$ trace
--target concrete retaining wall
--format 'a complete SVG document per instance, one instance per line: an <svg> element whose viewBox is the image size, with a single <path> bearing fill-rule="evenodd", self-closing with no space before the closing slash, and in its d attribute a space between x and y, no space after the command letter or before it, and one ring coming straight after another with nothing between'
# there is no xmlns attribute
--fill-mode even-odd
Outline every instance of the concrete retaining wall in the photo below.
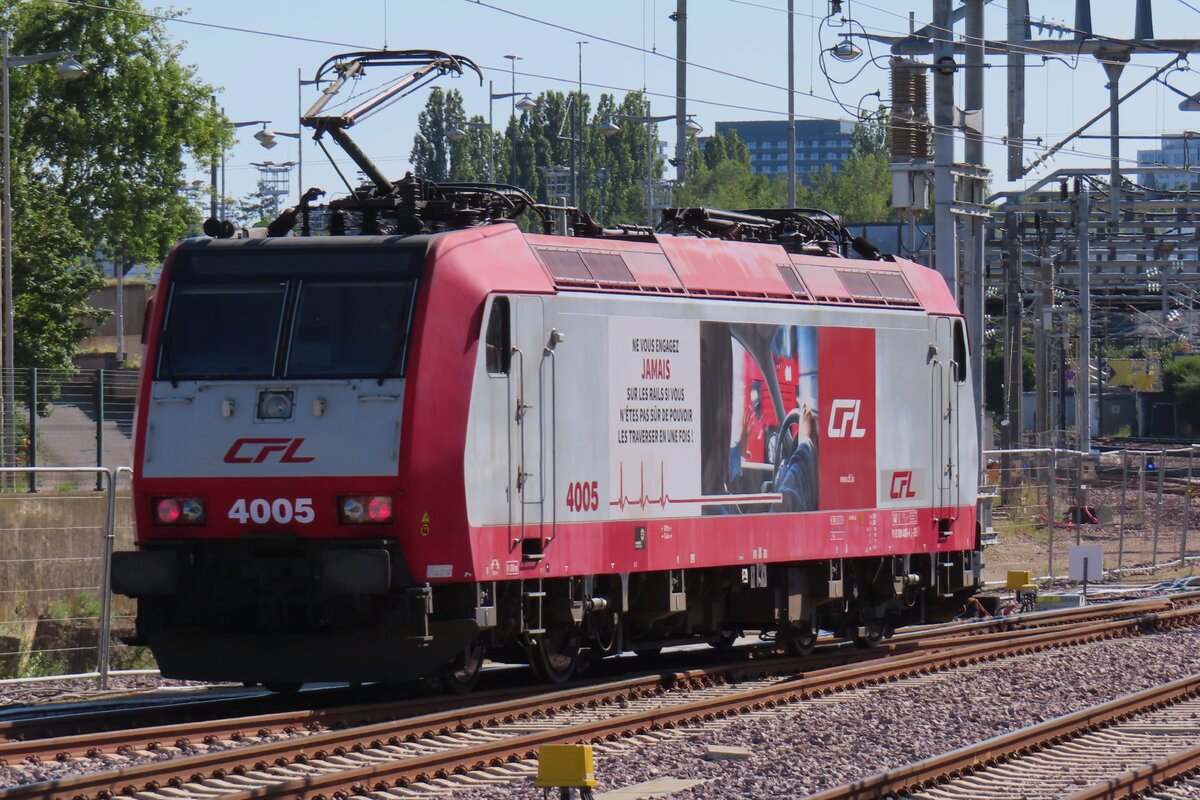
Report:
<svg viewBox="0 0 1200 800"><path fill-rule="evenodd" d="M0 494L0 639L9 644L19 643L23 651L36 646L40 618L52 614L59 617L81 616L72 626L89 631L94 644L99 603L107 503L107 492L79 492L67 494ZM134 529L131 499L119 496L115 512L116 549L132 549ZM120 597L114 613L127 616L132 610L132 603ZM15 664L0 664L0 675L13 673ZM75 666L76 659L56 658L57 663ZM0 646L0 653L13 651L11 646ZM23 668L29 661L28 654L20 659ZM0 662L14 661L12 655L0 658Z"/></svg>

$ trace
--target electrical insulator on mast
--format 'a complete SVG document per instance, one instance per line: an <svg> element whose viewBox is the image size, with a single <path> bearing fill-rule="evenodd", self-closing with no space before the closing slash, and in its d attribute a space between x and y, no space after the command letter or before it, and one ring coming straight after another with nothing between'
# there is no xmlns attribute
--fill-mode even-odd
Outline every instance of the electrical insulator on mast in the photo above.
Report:
<svg viewBox="0 0 1200 800"><path fill-rule="evenodd" d="M927 76L923 65L911 59L894 58L890 61L892 105L891 128L891 161L926 160L930 158L930 129L927 110Z"/></svg>

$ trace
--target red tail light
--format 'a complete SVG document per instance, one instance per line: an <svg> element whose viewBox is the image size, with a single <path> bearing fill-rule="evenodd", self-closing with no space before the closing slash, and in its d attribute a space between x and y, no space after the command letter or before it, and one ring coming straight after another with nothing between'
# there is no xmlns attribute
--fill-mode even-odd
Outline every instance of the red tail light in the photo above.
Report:
<svg viewBox="0 0 1200 800"><path fill-rule="evenodd" d="M178 498L158 498L153 501L154 515L155 522L162 525L200 525L206 521L205 506L204 499L195 497L180 497Z"/></svg>
<svg viewBox="0 0 1200 800"><path fill-rule="evenodd" d="M391 496L349 496L339 498L339 513L340 521L344 524L385 524L393 522L393 505Z"/></svg>
<svg viewBox="0 0 1200 800"><path fill-rule="evenodd" d="M372 522L379 523L391 522L393 515L392 501L390 497L384 496L373 497L368 504L368 515Z"/></svg>

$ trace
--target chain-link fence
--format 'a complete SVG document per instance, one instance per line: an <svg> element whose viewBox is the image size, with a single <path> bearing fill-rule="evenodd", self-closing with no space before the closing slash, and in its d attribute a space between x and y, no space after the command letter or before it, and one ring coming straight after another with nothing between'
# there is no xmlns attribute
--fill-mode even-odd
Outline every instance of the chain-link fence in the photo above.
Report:
<svg viewBox="0 0 1200 800"><path fill-rule="evenodd" d="M138 372L134 370L55 370L32 368L15 370L11 383L14 401L12 419L0 425L0 464L7 466L60 466L95 465L111 469L132 464L132 431ZM9 491L69 491L101 488L94 476L59 471L50 473L28 472L18 481L9 473L3 488Z"/></svg>
<svg viewBox="0 0 1200 800"><path fill-rule="evenodd" d="M1065 574L1070 545L1089 544L1103 546L1105 569L1123 571L1183 566L1200 551L1200 506L1193 501L1200 487L1200 444L1187 447L1119 450L1089 454L1071 450L1033 449L985 452L987 487L993 492L992 519L996 531L1007 538L1012 568L1044 568L1049 576Z"/></svg>
<svg viewBox="0 0 1200 800"><path fill-rule="evenodd" d="M133 633L136 608L132 601L110 594L109 562L113 548L132 549L133 525L129 504L119 502L119 492L128 492L129 468L110 469L90 467L0 468L0 478L25 482L31 472L44 482L64 481L69 474L90 485L99 479L102 491L35 497L9 494L0 498L0 535L6 543L0 554L0 682L72 675L95 677L100 688L105 688L111 670L153 668L153 661L146 649L127 646L122 640Z"/></svg>

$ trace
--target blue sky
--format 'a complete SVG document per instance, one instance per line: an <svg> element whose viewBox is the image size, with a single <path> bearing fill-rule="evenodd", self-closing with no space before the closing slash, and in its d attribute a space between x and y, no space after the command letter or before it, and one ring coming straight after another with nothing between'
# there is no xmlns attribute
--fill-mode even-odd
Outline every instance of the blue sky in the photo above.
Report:
<svg viewBox="0 0 1200 800"><path fill-rule="evenodd" d="M579 79L578 41L584 39L582 71L585 90L593 94L648 88L656 114L673 112L675 24L669 20L675 0L609 0L603 3L554 0L345 0L338 6L313 0L206 0L182 11L181 20L163 22L168 34L183 45L182 60L195 66L198 76L218 88L218 101L232 120L270 119L278 131L296 131L298 100L306 109L317 96L310 88L297 95L298 69L307 79L328 56L351 50L383 47L445 50L471 57L486 71L483 87L474 78L442 79L438 85L462 91L469 114L488 115L487 80L494 80L496 92L509 91L511 77L506 53L518 55L516 85L518 91L567 90ZM689 0L689 110L708 133L719 120L786 119L786 0ZM797 117L851 118L833 98L853 108L865 92L888 91L888 72L863 60L848 65L825 58L832 78L851 82L831 87L819 69L818 50L836 43L839 30L819 26L827 0L795 0ZM1028 60L1026 134L1052 144L1107 104L1104 75L1099 64L1087 57L1046 64L1036 54ZM399 177L407 170L417 114L423 104L426 90L399 102L353 129L353 135L386 173ZM1154 83L1122 105L1123 133L1154 134L1200 128L1198 115L1177 111L1178 95ZM284 139L271 152L260 148L246 127L226 158L226 193L237 198L252 192L258 172L250 162L297 160L296 140ZM986 73L986 157L994 173L993 188L1003 188L1006 81L1002 58L993 57ZM874 33L906 34L910 9L920 25L930 20L930 1L844 0L845 12ZM1155 31L1160 37L1200 36L1200 13L1178 0L1155 0ZM1133 34L1133 0L1093 0L1094 30L1113 37ZM1076 141L1033 177L1067 166L1105 166L1107 141ZM306 138L303 146L304 184L339 193L340 182L315 144ZM1032 16L1072 24L1074 0L1031 0ZM1132 87L1171 57L1165 56L1136 56L1122 76L1122 87ZM1004 38L1005 3L990 2L986 23L987 37ZM1188 93L1200 92L1200 74L1187 71L1172 73L1170 83ZM361 91L380 85L398 72L375 71L362 80ZM1122 144L1122 157L1132 159L1151 143L1131 141ZM508 101L496 101L497 127L507 118ZM207 166L188 171L188 180L208 180ZM887 48L875 44L874 55L883 55ZM245 30L224 30L206 26L221 25ZM1107 132L1106 119L1093 132Z"/></svg>

